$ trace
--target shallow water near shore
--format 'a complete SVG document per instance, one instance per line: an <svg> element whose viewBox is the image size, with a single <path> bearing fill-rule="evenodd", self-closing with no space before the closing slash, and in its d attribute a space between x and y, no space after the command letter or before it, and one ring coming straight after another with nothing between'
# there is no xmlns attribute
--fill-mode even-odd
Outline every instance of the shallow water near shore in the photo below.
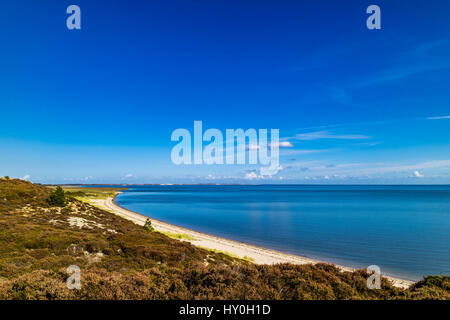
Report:
<svg viewBox="0 0 450 320"><path fill-rule="evenodd" d="M293 185L225 186L206 185L184 186L131 186L117 197L116 203L129 210L172 224L202 232L271 249L355 268L364 268L370 265L378 265L384 274L415 281L429 274L450 273L450 186L315 186Z"/></svg>

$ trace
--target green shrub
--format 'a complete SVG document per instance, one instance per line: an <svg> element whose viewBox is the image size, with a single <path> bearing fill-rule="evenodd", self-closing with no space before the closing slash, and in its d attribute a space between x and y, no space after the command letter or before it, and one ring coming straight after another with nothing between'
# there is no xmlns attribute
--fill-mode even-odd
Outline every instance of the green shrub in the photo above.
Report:
<svg viewBox="0 0 450 320"><path fill-rule="evenodd" d="M152 231L155 229L152 227L151 220L147 218L147 219L144 225L144 228L150 231Z"/></svg>
<svg viewBox="0 0 450 320"><path fill-rule="evenodd" d="M66 206L68 202L66 198L65 194L63 190L59 185L49 196L47 199L48 204L54 206L64 207Z"/></svg>

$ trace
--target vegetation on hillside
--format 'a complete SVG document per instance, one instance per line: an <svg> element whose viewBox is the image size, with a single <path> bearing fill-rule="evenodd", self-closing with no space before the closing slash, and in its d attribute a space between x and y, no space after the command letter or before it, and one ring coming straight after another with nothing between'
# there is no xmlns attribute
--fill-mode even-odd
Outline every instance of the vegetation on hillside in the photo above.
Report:
<svg viewBox="0 0 450 320"><path fill-rule="evenodd" d="M384 277L381 290L368 290L366 284L367 275L365 271L343 272L330 264L304 265L281 264L272 266L259 265L219 252L214 252L193 246L187 242L176 240L158 232L150 231L129 221L77 199L66 191L67 203L65 207L50 205L47 200L53 189L15 179L0 179L0 299L450 299L450 278L443 276L428 277L406 290L395 288ZM81 270L81 290L69 290L65 284L69 274L65 271L69 265L78 265Z"/></svg>
<svg viewBox="0 0 450 320"><path fill-rule="evenodd" d="M154 231L154 229L152 225L151 221L148 217L144 225L144 228L148 230L149 231Z"/></svg>
<svg viewBox="0 0 450 320"><path fill-rule="evenodd" d="M49 205L55 206L64 207L66 206L68 202L64 191L59 185L55 190L51 192L48 198L46 199Z"/></svg>
<svg viewBox="0 0 450 320"><path fill-rule="evenodd" d="M113 197L117 191L123 190L127 188L119 188L97 187L78 187L64 186L65 195L79 199L85 200L94 199L105 199L109 197Z"/></svg>

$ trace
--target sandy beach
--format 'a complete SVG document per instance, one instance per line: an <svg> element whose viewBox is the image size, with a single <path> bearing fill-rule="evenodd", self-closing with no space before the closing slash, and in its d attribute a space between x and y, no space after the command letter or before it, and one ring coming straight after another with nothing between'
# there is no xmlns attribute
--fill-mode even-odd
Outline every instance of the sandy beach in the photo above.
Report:
<svg viewBox="0 0 450 320"><path fill-rule="evenodd" d="M222 238L180 227L156 220L125 209L119 206L114 203L114 198L110 197L106 199L91 199L90 202L115 214L132 221L137 224L144 225L147 219L151 219L152 225L156 231L167 232L188 235L190 239L184 240L189 242L196 246L204 247L209 249L223 251L243 258L246 257L251 259L254 263L261 264L291 263L294 264L303 264L325 262L303 257L284 253L247 244L227 239ZM396 287L406 288L414 282L386 276ZM353 269L342 266L337 266L344 271L353 271Z"/></svg>

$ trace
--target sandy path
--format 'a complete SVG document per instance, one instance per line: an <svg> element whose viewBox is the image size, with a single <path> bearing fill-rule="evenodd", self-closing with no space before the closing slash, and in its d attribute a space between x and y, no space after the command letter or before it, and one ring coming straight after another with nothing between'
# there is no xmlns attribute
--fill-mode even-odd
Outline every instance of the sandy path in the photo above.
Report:
<svg viewBox="0 0 450 320"><path fill-rule="evenodd" d="M308 258L279 252L239 242L218 237L176 226L150 218L153 227L158 231L185 234L196 240L186 240L194 245L230 253L242 257L248 257L258 264L271 264L282 263L305 264L310 263L315 264L323 261L315 260ZM105 199L101 199L89 200L93 203L122 217L132 221L137 224L144 225L148 217L141 215L118 206L114 202L112 197ZM385 276L390 279L395 286L405 288L411 285L414 282ZM337 266L346 271L353 271L353 269L347 267Z"/></svg>

